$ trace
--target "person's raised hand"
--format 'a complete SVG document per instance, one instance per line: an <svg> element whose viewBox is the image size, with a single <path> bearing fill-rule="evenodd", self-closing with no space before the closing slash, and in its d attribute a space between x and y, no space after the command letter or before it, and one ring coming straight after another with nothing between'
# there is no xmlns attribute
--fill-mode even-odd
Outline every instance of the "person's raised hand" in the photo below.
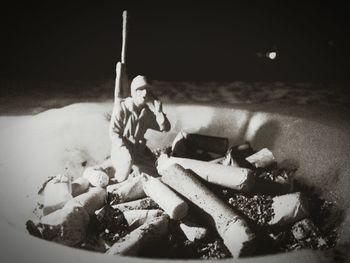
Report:
<svg viewBox="0 0 350 263"><path fill-rule="evenodd" d="M156 99L155 101L154 99L154 106L155 112L162 112L162 102L161 101Z"/></svg>
<svg viewBox="0 0 350 263"><path fill-rule="evenodd" d="M149 109L154 113L158 113L162 112L162 104L160 100L156 99L152 101L151 101L148 103L147 104Z"/></svg>
<svg viewBox="0 0 350 263"><path fill-rule="evenodd" d="M147 104L149 109L153 112L162 112L162 104L161 102L152 92L148 91L147 94L148 100Z"/></svg>

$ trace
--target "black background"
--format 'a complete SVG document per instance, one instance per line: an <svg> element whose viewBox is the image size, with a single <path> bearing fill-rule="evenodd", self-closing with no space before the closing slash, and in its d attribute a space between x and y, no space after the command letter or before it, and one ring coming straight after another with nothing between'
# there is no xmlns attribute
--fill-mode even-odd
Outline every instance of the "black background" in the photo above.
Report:
<svg viewBox="0 0 350 263"><path fill-rule="evenodd" d="M348 24L349 8L339 2L329 1L308 3L304 2L266 1L255 2L237 1L213 1L207 4L199 2L181 3L177 1L150 2L137 4L126 1L56 1L30 1L22 2L12 1L1 8L1 79L68 80L91 80L113 78L115 63L120 60L122 17L123 9L129 10L129 25L127 63L130 75L143 74L157 80L232 81L238 80L249 81L348 81L350 74L349 29ZM275 60L268 59L265 54L271 51L277 51L277 56Z"/></svg>

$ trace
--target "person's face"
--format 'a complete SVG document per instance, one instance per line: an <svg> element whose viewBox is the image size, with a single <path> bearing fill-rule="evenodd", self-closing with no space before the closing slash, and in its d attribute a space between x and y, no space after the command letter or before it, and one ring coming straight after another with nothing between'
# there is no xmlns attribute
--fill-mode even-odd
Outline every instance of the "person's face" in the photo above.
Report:
<svg viewBox="0 0 350 263"><path fill-rule="evenodd" d="M132 95L134 103L137 107L139 107L145 105L146 103L147 90L144 88L139 88L141 89L136 89Z"/></svg>

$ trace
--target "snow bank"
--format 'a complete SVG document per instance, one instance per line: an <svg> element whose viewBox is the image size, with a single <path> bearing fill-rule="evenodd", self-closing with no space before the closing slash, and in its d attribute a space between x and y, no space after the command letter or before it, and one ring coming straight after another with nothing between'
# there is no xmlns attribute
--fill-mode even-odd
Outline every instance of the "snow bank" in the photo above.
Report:
<svg viewBox="0 0 350 263"><path fill-rule="evenodd" d="M1 147L0 158L0 174L1 178L0 205L1 217L5 218L9 223L17 227L24 228L26 219L33 217L32 212L38 201L37 192L48 176L64 172L67 167L73 178L80 177L86 166L93 165L101 161L109 155L110 147L110 142L108 134L108 122L104 116L111 111L112 104L104 103L97 104L83 103L71 105L60 109L52 109L34 116L20 117L0 117L0 143Z"/></svg>

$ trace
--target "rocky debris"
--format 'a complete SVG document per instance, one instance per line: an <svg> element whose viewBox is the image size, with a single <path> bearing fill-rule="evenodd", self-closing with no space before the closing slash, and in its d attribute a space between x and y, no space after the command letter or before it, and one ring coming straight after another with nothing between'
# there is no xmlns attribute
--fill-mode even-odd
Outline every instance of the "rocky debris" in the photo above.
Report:
<svg viewBox="0 0 350 263"><path fill-rule="evenodd" d="M261 179L282 184L289 184L294 174L295 170L290 170L283 168L281 169L276 169L264 171L260 173L256 173L256 176Z"/></svg>
<svg viewBox="0 0 350 263"><path fill-rule="evenodd" d="M172 152L172 151L171 147L164 147L162 148L158 148L153 151L154 156L157 158L161 155L163 154L167 154L165 155L170 156Z"/></svg>
<svg viewBox="0 0 350 263"><path fill-rule="evenodd" d="M150 197L146 197L146 198L139 199L132 201L113 205L114 208L117 208L123 212L126 211L130 210L149 209L158 209L160 208L158 204L151 198Z"/></svg>
<svg viewBox="0 0 350 263"><path fill-rule="evenodd" d="M273 201L272 196L266 195L254 195L251 197L238 193L228 199L228 203L235 209L236 209L247 217L255 223L261 226L266 226L271 219L274 215L274 212L272 206Z"/></svg>
<svg viewBox="0 0 350 263"><path fill-rule="evenodd" d="M89 181L86 179L82 177L79 177L72 182L71 187L72 192L72 196L75 197L86 192L89 188Z"/></svg>
<svg viewBox="0 0 350 263"><path fill-rule="evenodd" d="M292 168L284 168L272 167L269 169L259 169L255 170L254 174L257 182L256 185L256 190L260 192L279 193L288 193L293 191L294 185L294 176L296 169Z"/></svg>
<svg viewBox="0 0 350 263"><path fill-rule="evenodd" d="M188 240L183 232L180 227L180 223L176 220L170 220L169 225L169 232L163 243L155 248L146 248L147 251L144 251L142 255L143 256L154 258L184 259L216 259L231 258L232 256L220 237L214 232L210 231L209 235L202 239L195 239L192 241Z"/></svg>
<svg viewBox="0 0 350 263"><path fill-rule="evenodd" d="M291 193L283 195L280 195L273 197L272 202L273 200L272 207L274 214L272 218L268 223L269 225L274 226L281 226L291 224L296 222L304 218L309 216L309 206L308 201L305 194L298 192L294 192L296 193Z"/></svg>
<svg viewBox="0 0 350 263"><path fill-rule="evenodd" d="M246 159L247 157L252 155L254 152L249 142L245 142L244 144L238 145L230 148L227 152L224 159L220 162L224 165L235 166L247 168L253 168L253 165L249 163Z"/></svg>
<svg viewBox="0 0 350 263"><path fill-rule="evenodd" d="M214 240L215 241L205 243L201 242L197 242L197 244L195 243L196 250L196 254L197 254L199 259L206 259L210 260L215 259L220 259L227 258L231 257L231 253L228 250L224 244L222 240L218 239Z"/></svg>
<svg viewBox="0 0 350 263"><path fill-rule="evenodd" d="M323 238L319 230L310 219L307 218L296 223L292 226L292 230L291 230L294 237L303 248L322 249L326 248L327 246L326 240Z"/></svg>
<svg viewBox="0 0 350 263"><path fill-rule="evenodd" d="M125 218L123 213L119 209L115 208L108 204L106 204L99 212L96 216L95 227L94 227L97 234L105 241L110 245L114 243L120 239L120 238L125 236L129 231L129 226Z"/></svg>
<svg viewBox="0 0 350 263"><path fill-rule="evenodd" d="M132 214L142 212L147 214L160 207L152 197L147 197L144 188L145 183L141 179L146 176L131 174L126 181L115 184L110 180L107 186L107 191L101 188L91 188L91 184L82 184L82 176L72 183L72 187L84 185L83 189L73 194L76 205L65 214L59 209L42 216L44 205L40 202L33 212L40 219L38 223L28 220L26 226L31 235L82 249L104 253L139 256L153 258L188 259L220 259L234 257L262 255L304 249L326 249L335 247L338 237L338 229L343 219L343 212L338 209L335 203L322 199L317 189L305 185L294 178L296 167L285 167L277 163L272 153L266 148L256 154L249 142L229 148L226 153L214 159L208 149L218 152L214 143L208 143L207 148L194 151L186 157L196 159L199 164L209 164L198 159L209 161L213 165L233 166L238 169L249 168L252 172L254 185L246 190L229 188L226 184L216 184L199 176L194 184L201 187L188 187L189 183L176 187L181 180L173 181L174 177L149 178L153 180L161 179L163 183L170 182L175 193L186 197L189 215L196 224L186 222L186 218L169 218L167 210L158 212L149 220L141 220L137 227L131 228L124 213ZM233 255L232 251L237 252L229 245L236 239L232 238L232 231L226 235L216 230L199 208L203 206L213 213L211 203L214 199L224 208L226 203L230 215L245 223L236 225L235 231L243 226L257 236L253 241L255 249L245 246L239 254ZM165 147L152 152L158 158L163 155L174 159L171 147ZM44 194L54 184L67 182L56 181L55 177L50 177L39 192ZM199 189L206 189L210 194L198 199ZM207 136L189 136L185 141L190 139L203 140ZM207 174L207 169L195 171L187 176L193 176L199 173ZM208 136L211 140L225 142L222 138ZM162 236L158 235L152 229L162 229ZM223 220L223 215L216 218L218 222ZM158 187L148 191L150 196ZM219 149L222 154L224 147L223 143ZM187 175L189 167L182 171ZM112 170L105 174L114 174ZM160 165L158 159L155 165ZM177 150L181 150L180 143Z"/></svg>
<svg viewBox="0 0 350 263"><path fill-rule="evenodd" d="M187 239L191 241L200 240L201 240L207 237L209 232L208 228L205 227L200 225L189 217L184 218L180 224L181 231L182 230L183 231Z"/></svg>
<svg viewBox="0 0 350 263"><path fill-rule="evenodd" d="M257 168L266 168L276 163L276 162L275 158L273 154L269 149L265 148L264 148L259 151L247 157L246 158L247 161Z"/></svg>
<svg viewBox="0 0 350 263"><path fill-rule="evenodd" d="M169 215L163 214L146 221L145 223L141 225L113 244L106 252L109 255L139 256L143 249L148 245L153 245L153 247L157 247L158 245L168 233Z"/></svg>

